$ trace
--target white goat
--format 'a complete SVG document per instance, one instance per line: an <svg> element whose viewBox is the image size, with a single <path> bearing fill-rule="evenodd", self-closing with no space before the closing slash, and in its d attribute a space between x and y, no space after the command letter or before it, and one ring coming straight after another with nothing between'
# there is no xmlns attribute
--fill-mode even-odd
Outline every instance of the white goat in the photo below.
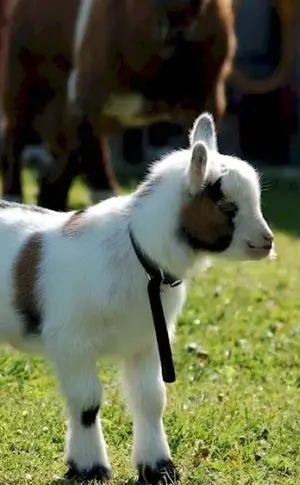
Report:
<svg viewBox="0 0 300 485"><path fill-rule="evenodd" d="M96 365L97 358L109 355L119 358L123 367L123 379L133 417L133 461L143 483L157 483L165 474L169 477L165 483L171 483L177 476L170 454L162 419L166 399L158 348L147 290L149 278L141 262L155 272L162 271L171 280L181 279L180 285L161 284L161 297L170 338L174 333L176 318L182 309L186 296L186 285L191 271L197 268L205 269L212 256L256 260L274 255L273 236L261 212L259 179L254 169L244 161L218 153L213 118L205 112L195 122L190 134L190 148L172 153L153 165L147 178L131 195L113 198L81 211L62 213L1 201L0 206L0 339L25 352L43 352L51 362L57 373L62 391L66 399L69 413L66 453L69 475L83 475L105 481L112 475L98 411L103 398Z"/></svg>

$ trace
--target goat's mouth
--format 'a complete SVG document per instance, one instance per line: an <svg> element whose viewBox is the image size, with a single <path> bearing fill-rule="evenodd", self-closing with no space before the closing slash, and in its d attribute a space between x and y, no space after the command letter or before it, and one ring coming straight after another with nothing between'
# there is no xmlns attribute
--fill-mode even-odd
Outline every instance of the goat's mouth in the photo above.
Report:
<svg viewBox="0 0 300 485"><path fill-rule="evenodd" d="M251 258L251 259L256 260L267 259L265 258L271 259L275 259L277 255L275 249L274 244L268 244L264 246L256 246L252 244L249 241L246 243L247 247L247 252Z"/></svg>

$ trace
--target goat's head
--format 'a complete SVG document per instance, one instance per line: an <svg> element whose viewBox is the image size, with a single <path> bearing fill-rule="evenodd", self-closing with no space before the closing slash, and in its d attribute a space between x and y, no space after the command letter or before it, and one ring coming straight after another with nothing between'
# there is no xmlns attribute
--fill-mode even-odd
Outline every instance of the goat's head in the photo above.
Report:
<svg viewBox="0 0 300 485"><path fill-rule="evenodd" d="M190 134L191 154L187 170L187 195L181 211L180 220L180 234L184 241L195 251L201 250L233 259L256 260L268 257L275 257L272 232L264 218L261 211L261 195L259 178L253 167L245 161L233 157L220 154L217 149L217 142L213 117L209 114L204 112L195 122Z"/></svg>

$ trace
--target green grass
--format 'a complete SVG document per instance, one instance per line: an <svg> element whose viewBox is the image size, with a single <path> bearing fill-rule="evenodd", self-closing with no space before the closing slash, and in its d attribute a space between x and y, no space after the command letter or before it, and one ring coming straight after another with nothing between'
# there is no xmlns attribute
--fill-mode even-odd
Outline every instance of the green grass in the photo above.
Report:
<svg viewBox="0 0 300 485"><path fill-rule="evenodd" d="M300 245L298 239L300 228L300 209L298 189L278 182L263 194L264 211L276 232L278 259L274 262L231 264L218 264L205 275L197 280L191 289L185 311L179 322L174 352L177 374L177 383L168 386L168 404L165 414L165 425L174 459L181 473L182 484L225 485L300 485ZM41 359L29 357L5 348L0 355L0 485L31 484L41 485L67 483L61 480L66 469L63 463L65 420L62 401L50 366ZM114 485L129 484L136 474L130 465L130 451L132 439L130 416L118 392L115 369L105 364L98 368L106 389L105 404L103 408L103 425L114 470ZM78 206L88 203L87 195L79 181L71 192L71 205ZM35 191L32 176L26 172L27 201L33 201Z"/></svg>

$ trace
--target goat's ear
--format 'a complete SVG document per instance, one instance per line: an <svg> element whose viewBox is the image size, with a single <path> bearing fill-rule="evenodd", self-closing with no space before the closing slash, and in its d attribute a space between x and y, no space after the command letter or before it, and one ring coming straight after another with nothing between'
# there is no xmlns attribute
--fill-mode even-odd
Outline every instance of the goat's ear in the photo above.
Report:
<svg viewBox="0 0 300 485"><path fill-rule="evenodd" d="M199 141L203 141L210 150L217 151L217 139L215 126L213 118L211 114L205 112L198 117L195 121L189 135L190 146L193 147L193 145Z"/></svg>
<svg viewBox="0 0 300 485"><path fill-rule="evenodd" d="M208 150L204 142L198 142L193 146L192 153L189 168L189 180L191 193L196 193L199 191L205 180L207 170L208 160Z"/></svg>

